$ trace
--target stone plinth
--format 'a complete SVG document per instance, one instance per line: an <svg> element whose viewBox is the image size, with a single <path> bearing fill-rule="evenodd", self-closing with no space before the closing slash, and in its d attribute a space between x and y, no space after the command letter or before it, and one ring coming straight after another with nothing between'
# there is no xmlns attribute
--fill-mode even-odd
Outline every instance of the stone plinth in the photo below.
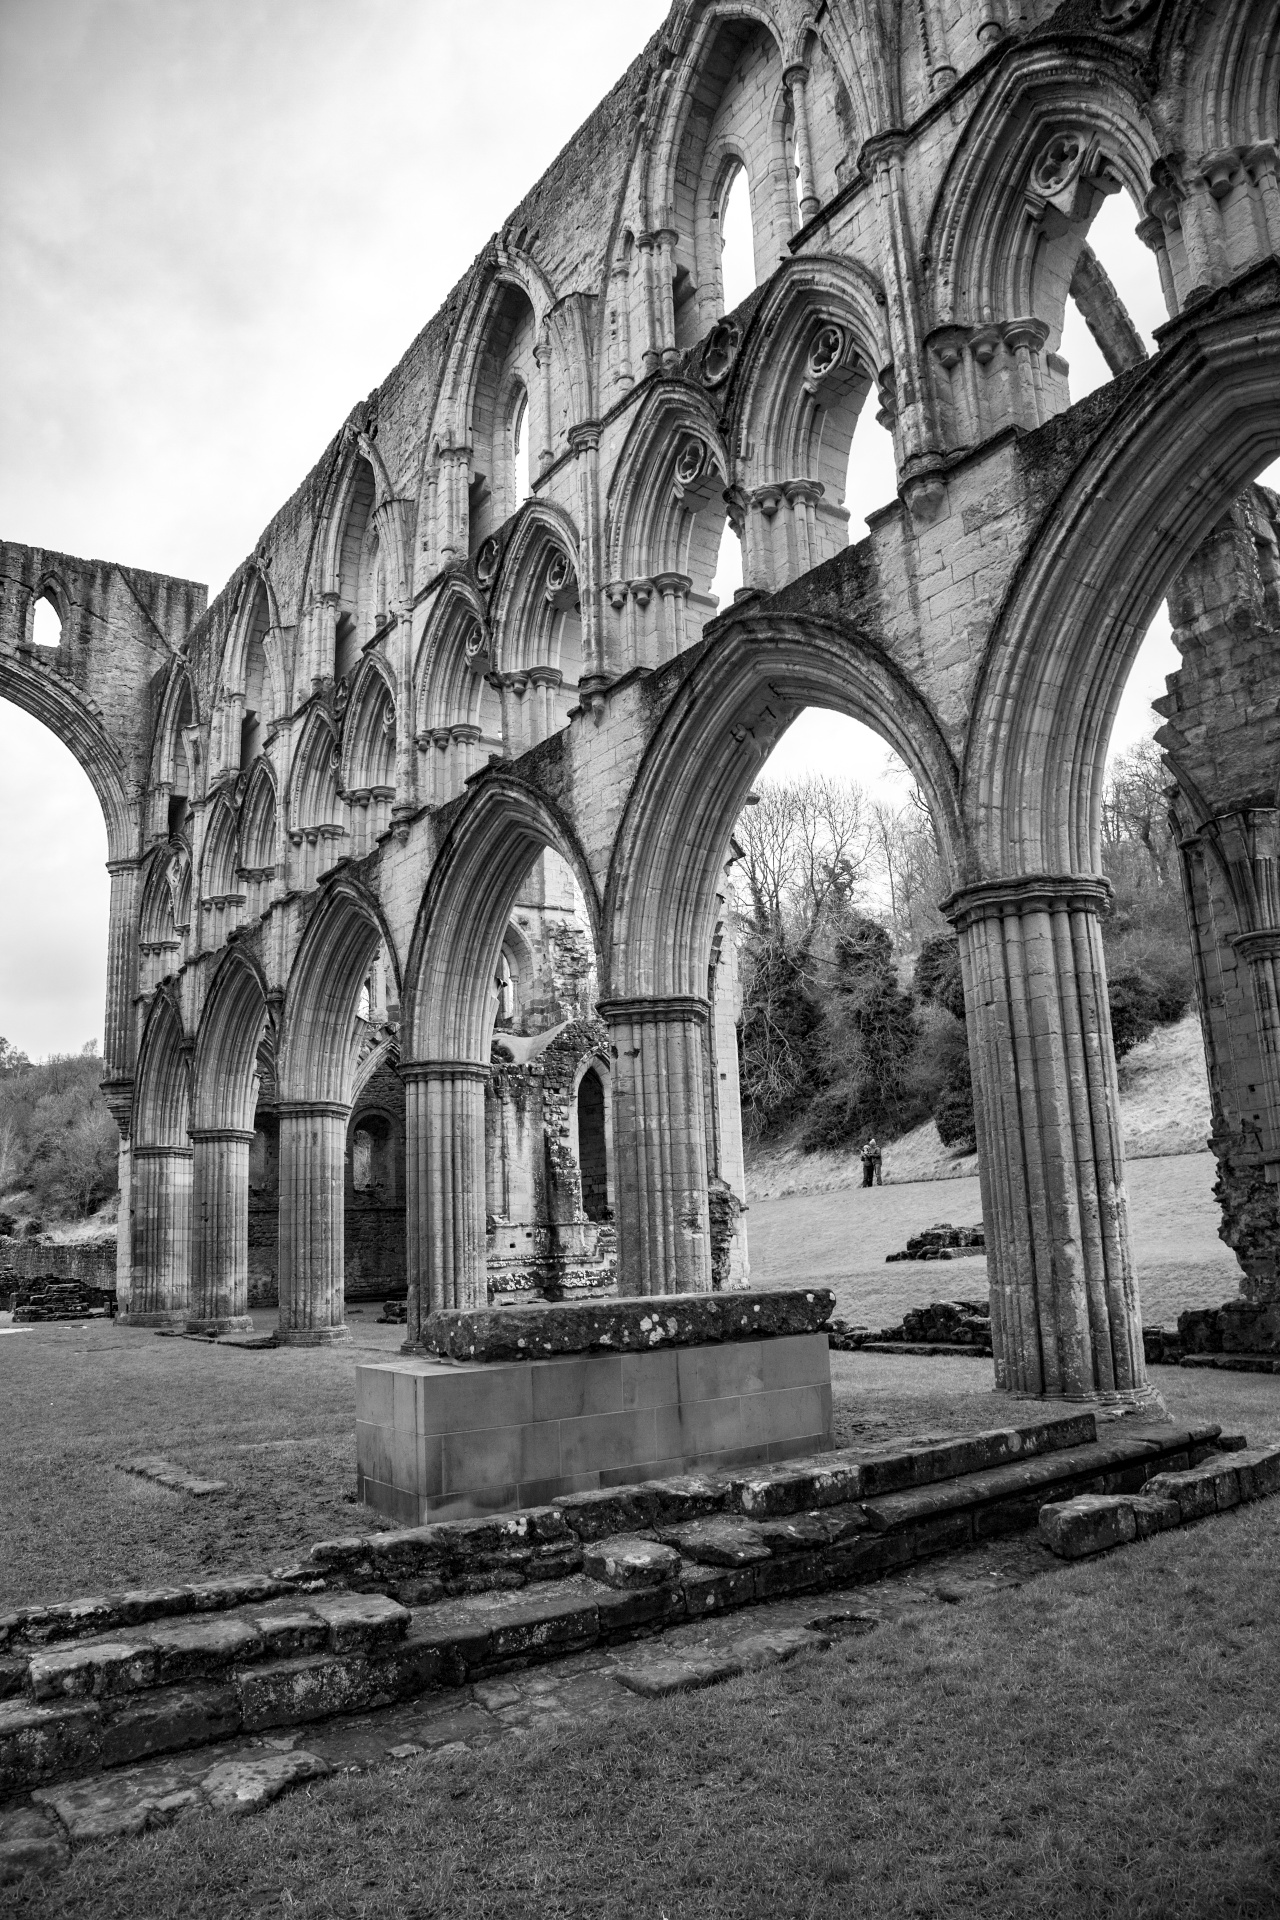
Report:
<svg viewBox="0 0 1280 1920"><path fill-rule="evenodd" d="M357 1368L357 1461L360 1498L402 1524L479 1515L550 1502L573 1493L669 1476L694 1467L723 1468L783 1460L832 1447L829 1353L826 1333L812 1332L640 1352L572 1354L510 1362L460 1364L415 1355Z"/></svg>

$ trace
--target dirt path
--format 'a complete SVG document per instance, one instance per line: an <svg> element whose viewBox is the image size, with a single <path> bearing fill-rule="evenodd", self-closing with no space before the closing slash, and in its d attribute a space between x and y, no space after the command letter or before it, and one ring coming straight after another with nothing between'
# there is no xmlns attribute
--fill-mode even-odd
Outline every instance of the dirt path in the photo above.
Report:
<svg viewBox="0 0 1280 1920"><path fill-rule="evenodd" d="M752 1201L747 1220L753 1284L760 1286L821 1283L836 1288L839 1313L856 1323L880 1326L899 1322L905 1309L945 1298L982 1297L987 1287L985 1259L966 1258L948 1263L886 1263L886 1255L903 1247L908 1236L940 1220L968 1226L982 1218L979 1182L971 1176L945 1182L923 1181L866 1189L856 1187ZM1209 1153L1134 1160L1127 1165L1127 1185L1145 1323L1173 1322L1186 1308L1219 1305L1238 1291L1239 1266L1218 1236L1219 1211L1211 1193L1217 1165Z"/></svg>

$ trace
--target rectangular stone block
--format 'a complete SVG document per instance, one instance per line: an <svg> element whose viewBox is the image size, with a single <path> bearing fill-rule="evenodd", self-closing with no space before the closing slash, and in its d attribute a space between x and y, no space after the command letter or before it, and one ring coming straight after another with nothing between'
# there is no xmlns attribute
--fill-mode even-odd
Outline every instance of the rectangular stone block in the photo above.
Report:
<svg viewBox="0 0 1280 1920"><path fill-rule="evenodd" d="M1091 1556L1133 1541L1137 1536L1137 1526L1131 1501L1121 1496L1085 1494L1071 1500L1047 1503L1039 1511L1039 1528L1042 1540L1057 1557L1073 1560Z"/></svg>
<svg viewBox="0 0 1280 1920"><path fill-rule="evenodd" d="M1280 1447L1240 1450L1232 1454L1232 1463L1237 1475L1241 1500L1258 1500L1280 1491Z"/></svg>
<svg viewBox="0 0 1280 1920"><path fill-rule="evenodd" d="M830 1449L831 1439L829 1355L826 1334L784 1331L772 1338L744 1338L745 1322L737 1337L712 1344L627 1353L580 1352L509 1362L455 1364L414 1356L357 1369L357 1478L362 1499L403 1526L491 1513L672 1475L694 1467L728 1471ZM736 1325L757 1303L744 1297L733 1310Z"/></svg>

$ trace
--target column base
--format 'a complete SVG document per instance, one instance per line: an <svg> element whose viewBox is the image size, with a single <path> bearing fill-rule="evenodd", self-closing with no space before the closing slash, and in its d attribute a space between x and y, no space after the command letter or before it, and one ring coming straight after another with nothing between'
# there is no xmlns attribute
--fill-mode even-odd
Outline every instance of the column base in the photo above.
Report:
<svg viewBox="0 0 1280 1920"><path fill-rule="evenodd" d="M351 1344L352 1336L349 1328L345 1325L340 1326L308 1329L276 1329L275 1338L277 1346L315 1347L344 1345Z"/></svg>
<svg viewBox="0 0 1280 1920"><path fill-rule="evenodd" d="M155 1329L186 1328L188 1315L186 1309L131 1312L125 1309L116 1315L116 1324L120 1326Z"/></svg>
<svg viewBox="0 0 1280 1920"><path fill-rule="evenodd" d="M1165 1402L1157 1388L1149 1383L1143 1387L1132 1391L1074 1395L1030 1394L1015 1388L996 1388L1018 1400L1042 1404L1049 1403L1086 1407L1092 1410L1098 1420L1108 1422L1128 1418L1146 1421L1172 1421Z"/></svg>
<svg viewBox="0 0 1280 1920"><path fill-rule="evenodd" d="M208 1319L186 1318L186 1331L190 1333L212 1336L234 1333L255 1332L253 1319L247 1314Z"/></svg>

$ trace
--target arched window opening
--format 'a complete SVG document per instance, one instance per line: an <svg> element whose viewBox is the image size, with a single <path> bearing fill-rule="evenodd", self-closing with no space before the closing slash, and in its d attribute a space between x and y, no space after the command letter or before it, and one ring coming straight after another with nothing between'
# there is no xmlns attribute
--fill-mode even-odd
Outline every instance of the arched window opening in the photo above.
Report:
<svg viewBox="0 0 1280 1920"><path fill-rule="evenodd" d="M382 610L377 603L384 597L377 533L372 519L376 493L373 469L365 459L357 460L346 491L337 556L338 605L335 616L333 673L336 680L346 679L357 666L363 646L374 636Z"/></svg>
<svg viewBox="0 0 1280 1920"><path fill-rule="evenodd" d="M34 604L32 615L32 642L34 646L49 649L60 648L62 641L62 623L60 615L48 595L42 595Z"/></svg>
<svg viewBox="0 0 1280 1920"><path fill-rule="evenodd" d="M715 573L711 585L711 594L717 602L719 612L723 612L732 602L743 584L743 566L741 540L727 515L720 541Z"/></svg>
<svg viewBox="0 0 1280 1920"><path fill-rule="evenodd" d="M246 649L244 695L240 735L240 768L247 768L262 749L268 715L267 710L269 680L265 644L269 621L269 610L265 592L260 588L255 605L250 633Z"/></svg>
<svg viewBox="0 0 1280 1920"><path fill-rule="evenodd" d="M865 402L850 445L843 496L840 503L849 515L848 544L855 544L868 535L868 517L879 509L891 505L897 494L897 470L892 432L873 417L872 403Z"/></svg>
<svg viewBox="0 0 1280 1920"><path fill-rule="evenodd" d="M1059 352L1067 365L1070 400L1074 403L1109 382L1123 367L1156 350L1154 333L1169 317L1156 259L1137 234L1140 216L1126 190L1122 189L1105 197L1091 222L1069 285Z"/></svg>
<svg viewBox="0 0 1280 1920"><path fill-rule="evenodd" d="M745 167L738 164L727 183L721 202L717 223L720 247L721 311L730 313L756 288L757 280L751 189Z"/></svg>
<svg viewBox="0 0 1280 1920"><path fill-rule="evenodd" d="M505 949L500 956L495 981L498 997L496 1021L499 1026L510 1026L516 1018L516 997L515 982L508 954Z"/></svg>
<svg viewBox="0 0 1280 1920"><path fill-rule="evenodd" d="M471 401L472 471L469 492L469 551L474 557L487 539L505 523L530 492L539 439L529 397L541 394L549 369L538 366L536 321L532 306L521 286L504 285L490 313L483 351L478 359Z"/></svg>
<svg viewBox="0 0 1280 1920"><path fill-rule="evenodd" d="M578 1151L583 1210L589 1221L604 1221L610 1219L608 1167L604 1088L600 1076L593 1067L582 1075L577 1094L577 1117Z"/></svg>
<svg viewBox="0 0 1280 1920"><path fill-rule="evenodd" d="M374 1178L373 1165L373 1140L368 1130L362 1127L356 1129L353 1135L352 1160L353 1186L357 1192L366 1192L372 1187Z"/></svg>
<svg viewBox="0 0 1280 1920"><path fill-rule="evenodd" d="M521 506L532 492L530 431L528 396L522 386L517 390L512 429L512 457L515 506Z"/></svg>

